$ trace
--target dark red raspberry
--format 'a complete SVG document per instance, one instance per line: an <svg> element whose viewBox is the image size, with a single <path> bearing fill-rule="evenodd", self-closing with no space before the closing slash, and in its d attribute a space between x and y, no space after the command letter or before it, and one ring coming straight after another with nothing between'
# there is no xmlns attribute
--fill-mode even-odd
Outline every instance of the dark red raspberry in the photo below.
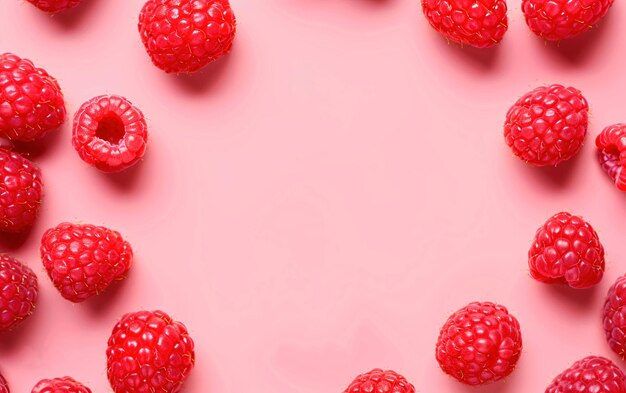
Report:
<svg viewBox="0 0 626 393"><path fill-rule="evenodd" d="M0 136L13 140L24 141L31 141L42 138L50 131L59 127L64 122L66 113L63 95L57 81L41 68L36 68L30 60L20 58L12 53L0 54Z"/></svg>
<svg viewBox="0 0 626 393"><path fill-rule="evenodd" d="M228 0L147 0L140 14L138 26L142 41L153 63L158 67L168 73L189 73L197 71L218 58L230 52L236 31L236 20Z"/></svg>
<svg viewBox="0 0 626 393"><path fill-rule="evenodd" d="M41 10L50 13L54 13L75 7L80 4L81 0L27 0Z"/></svg>
<svg viewBox="0 0 626 393"><path fill-rule="evenodd" d="M508 28L507 5L505 0L422 0L422 9L431 26L449 40L479 48L483 48L493 46L501 41Z"/></svg>
<svg viewBox="0 0 626 393"><path fill-rule="evenodd" d="M471 385L481 385L496 381L506 377L513 371L520 356L522 348L522 338L519 324L516 318L511 315L505 307L489 302L473 302L451 315L447 321L441 329L436 348L436 357L442 370L464 384Z"/></svg>
<svg viewBox="0 0 626 393"><path fill-rule="evenodd" d="M70 377L61 377L63 378L46 379L42 380L33 388L32 393L92 393L90 389L86 386Z"/></svg>
<svg viewBox="0 0 626 393"><path fill-rule="evenodd" d="M622 371L612 362L604 357L594 356L590 356L576 362L570 367L557 376L546 390L545 393L626 393L626 377Z"/></svg>
<svg viewBox="0 0 626 393"><path fill-rule="evenodd" d="M10 393L9 387L7 382L5 378L0 374L0 393Z"/></svg>
<svg viewBox="0 0 626 393"><path fill-rule="evenodd" d="M101 226L62 223L56 227L48 230L43 235L40 250L43 264L54 285L65 299L78 303L104 291L115 281L124 279L129 270L133 258L133 254L130 244L124 240L118 232Z"/></svg>
<svg viewBox="0 0 626 393"><path fill-rule="evenodd" d="M413 385L406 380L403 376L391 370L384 371L381 369L374 369L369 372L357 376L348 387L344 391L344 393L414 393L415 389Z"/></svg>
<svg viewBox="0 0 626 393"><path fill-rule="evenodd" d="M596 140L596 145L599 152L599 158L601 166L614 182L620 191L626 191L626 164L626 124L617 124L606 127L598 136Z"/></svg>
<svg viewBox="0 0 626 393"><path fill-rule="evenodd" d="M508 111L504 128L504 134L506 142L513 151L515 155L524 161L537 166L556 165L571 158L577 154L582 146L587 132L589 107L587 102L578 89L557 84L537 88L521 97Z"/></svg>
<svg viewBox="0 0 626 393"><path fill-rule="evenodd" d="M38 295L38 283L37 278L31 269L12 257L0 254L0 331L10 331L18 326L33 313Z"/></svg>
<svg viewBox="0 0 626 393"><path fill-rule="evenodd" d="M108 342L107 357L107 372L110 383L115 393L133 393L154 392L177 393L195 365L194 344L185 327L182 323L175 321L162 311L142 311L124 315L114 329Z"/></svg>
<svg viewBox="0 0 626 393"><path fill-rule="evenodd" d="M0 232L21 232L32 226L37 216L41 202L43 185L40 171L32 162L16 153L0 147Z"/></svg>
<svg viewBox="0 0 626 393"><path fill-rule="evenodd" d="M626 356L626 276L622 276L617 279L613 286L609 289L603 310L603 323L606 339L611 349L625 360Z"/></svg>
<svg viewBox="0 0 626 393"><path fill-rule="evenodd" d="M104 172L119 172L133 165L142 158L145 152L148 136L147 125L142 112L129 101L123 97L115 95L102 95L94 98L83 104L76 114L74 119L72 143L82 160Z"/></svg>
<svg viewBox="0 0 626 393"><path fill-rule="evenodd" d="M571 38L579 34L590 30L607 12L615 0L522 0L522 7L526 21L531 30L537 35L547 40L556 41Z"/></svg>
<svg viewBox="0 0 626 393"><path fill-rule="evenodd" d="M555 283L568 285L573 288L579 289L592 287L601 281L605 268L604 249L596 232L591 225L582 218L566 212L562 212L553 216L541 227L537 231L529 252L529 264L531 276L538 281L550 284Z"/></svg>

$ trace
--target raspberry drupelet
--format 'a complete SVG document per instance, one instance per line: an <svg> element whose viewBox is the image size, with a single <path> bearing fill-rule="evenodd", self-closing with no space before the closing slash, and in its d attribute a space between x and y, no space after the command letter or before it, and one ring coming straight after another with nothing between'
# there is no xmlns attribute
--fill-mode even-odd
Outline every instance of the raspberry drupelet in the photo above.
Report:
<svg viewBox="0 0 626 393"><path fill-rule="evenodd" d="M547 388L545 393L626 393L626 377L622 371L610 360L599 356L589 356L576 362L570 367L557 376Z"/></svg>
<svg viewBox="0 0 626 393"><path fill-rule="evenodd" d="M618 278L608 291L603 310L603 325L607 342L610 348L624 360L626 357L626 275Z"/></svg>
<svg viewBox="0 0 626 393"><path fill-rule="evenodd" d="M29 317L34 312L38 294L38 281L36 276L30 268L16 259L9 256L0 254L0 332L13 330Z"/></svg>
<svg viewBox="0 0 626 393"><path fill-rule="evenodd" d="M344 393L377 393L381 392L398 393L415 393L415 389L413 385L406 380L403 376L391 370L374 369L366 373L357 376L352 382L344 391Z"/></svg>
<svg viewBox="0 0 626 393"><path fill-rule="evenodd" d="M92 393L92 391L86 386L81 383L70 377L61 377L63 378L46 379L42 380L36 384L34 388L32 389L32 393Z"/></svg>
<svg viewBox="0 0 626 393"><path fill-rule="evenodd" d="M41 10L52 14L58 12L78 6L82 0L26 0Z"/></svg>
<svg viewBox="0 0 626 393"><path fill-rule="evenodd" d="M626 124L617 124L606 127L596 139L596 146L598 150L599 161L602 168L614 182L617 188L622 191L626 191L626 164Z"/></svg>

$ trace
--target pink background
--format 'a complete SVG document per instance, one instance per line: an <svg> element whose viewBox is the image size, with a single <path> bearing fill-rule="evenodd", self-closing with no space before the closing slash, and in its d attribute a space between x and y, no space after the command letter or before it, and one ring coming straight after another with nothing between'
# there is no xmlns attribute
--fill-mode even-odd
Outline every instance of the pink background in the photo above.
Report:
<svg viewBox="0 0 626 393"><path fill-rule="evenodd" d="M2 240L0 246L38 271L42 290L36 314L20 331L0 338L0 367L16 392L28 392L38 379L70 374L98 392L110 391L105 374L105 347L111 328L124 311L160 308L186 323L197 344L197 364L184 392L341 392L357 373L376 367L392 368L405 375L421 393L469 391L439 371L433 353L438 330L450 313L472 300L492 300L506 305L522 323L525 348L517 371L507 380L475 391L506 393L542 391L554 375L579 358L592 354L611 356L600 323L601 307L608 286L626 270L626 195L618 193L596 163L592 140L605 125L625 120L626 7L619 0L600 27L574 41L550 46L531 34L524 23L519 0L510 2L510 29L501 46L482 52L450 45L427 26L417 0L231 0L240 25L232 54L194 77L166 75L151 65L139 39L135 24L143 0L85 0L79 9L51 18L21 0L0 0L0 49L30 58L60 80L71 115L87 98L106 93L124 94L145 112L152 134L146 160L125 174L106 176L82 163L70 145L70 123L28 151L44 172L47 193L40 220L27 238ZM63 300L46 277L38 257L38 242L43 230L65 220L102 224L120 230L136 250L136 263L128 280L99 298L77 306ZM587 146L574 161L558 169L535 169L513 158L501 136L505 112L516 98L537 85L555 82L574 85L584 92L593 110ZM570 210L587 218L597 229L608 252L606 279L593 291L576 291L539 284L528 277L526 255L534 231L547 217L560 210Z"/></svg>

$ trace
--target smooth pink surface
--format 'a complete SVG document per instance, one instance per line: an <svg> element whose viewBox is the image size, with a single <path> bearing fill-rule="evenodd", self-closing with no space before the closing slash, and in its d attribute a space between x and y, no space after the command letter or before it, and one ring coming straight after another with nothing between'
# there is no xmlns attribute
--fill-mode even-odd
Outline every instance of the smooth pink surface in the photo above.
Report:
<svg viewBox="0 0 626 393"><path fill-rule="evenodd" d="M124 175L107 176L84 164L70 147L70 123L30 151L42 168L47 189L41 218L28 238L2 242L2 247L34 268L40 275L41 297L36 314L20 332L0 338L0 368L16 392L27 392L41 378L70 374L98 392L109 391L105 370L105 343L115 322L126 311L160 308L186 323L197 344L197 366L184 392L341 392L358 373L377 367L392 368L406 376L421 393L470 391L440 372L433 355L438 330L450 313L473 300L492 300L506 305L522 324L525 348L517 371L505 382L474 391L515 393L543 391L554 376L586 354L612 356L603 336L600 315L605 292L617 276L626 272L626 195L617 191L597 163L592 139L609 123L625 121L626 6L618 1L600 27L574 41L549 46L527 30L518 1L510 1L510 29L501 46L482 52L450 45L429 27L416 0L232 0L239 26L233 53L195 77L168 76L151 65L135 28L142 0L84 0L82 7L51 18L21 0L0 0L0 49L33 59L60 80L71 114L86 100L100 94L123 94L145 112L152 135L145 161ZM136 250L136 263L128 280L96 300L77 306L63 300L45 276L37 253L41 232L65 219L110 226L124 234ZM584 92L593 110L587 144L575 161L557 170L531 168L513 157L501 134L506 110L521 95L537 85L555 82L574 85ZM596 290L578 291L543 285L529 278L526 255L536 228L560 209L583 215L598 231L608 253L606 277Z"/></svg>

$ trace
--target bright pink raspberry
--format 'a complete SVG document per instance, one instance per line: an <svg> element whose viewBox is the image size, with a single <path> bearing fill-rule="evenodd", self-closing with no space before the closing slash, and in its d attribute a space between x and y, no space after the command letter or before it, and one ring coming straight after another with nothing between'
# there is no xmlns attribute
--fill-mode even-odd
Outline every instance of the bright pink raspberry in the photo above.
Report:
<svg viewBox="0 0 626 393"><path fill-rule="evenodd" d="M352 382L344 391L344 393L415 393L415 389L413 385L406 380L403 376L391 370L384 371L381 369L374 369L366 373L357 376Z"/></svg>
<svg viewBox="0 0 626 393"><path fill-rule="evenodd" d="M127 169L141 159L145 153L148 137L147 125L142 112L124 97L113 95L102 95L94 98L83 104L75 115L73 129L72 143L82 160L104 172L117 172Z"/></svg>
<svg viewBox="0 0 626 393"><path fill-rule="evenodd" d="M587 133L589 105L579 90L555 84L549 86L539 87L524 95L507 112L504 130L505 141L515 155L524 161L537 166L556 166L562 162L570 159L580 151Z"/></svg>
<svg viewBox="0 0 626 393"><path fill-rule="evenodd" d="M441 329L436 348L436 357L442 370L464 384L471 385L481 385L496 381L506 377L513 371L520 356L522 348L522 338L519 324L516 318L510 314L505 307L489 302L473 302L451 315L447 321Z"/></svg>
<svg viewBox="0 0 626 393"><path fill-rule="evenodd" d="M522 7L526 21L531 30L537 35L547 40L556 41L573 37L589 30L607 13L614 0L522 0Z"/></svg>
<svg viewBox="0 0 626 393"><path fill-rule="evenodd" d="M21 232L31 227L37 216L41 202L43 185L40 171L32 162L16 153L0 147L0 232Z"/></svg>
<svg viewBox="0 0 626 393"><path fill-rule="evenodd" d="M138 26L142 41L153 63L159 68L168 73L191 73L197 71L213 61L230 52L236 31L236 20L228 0L147 0L140 14Z"/></svg>
<svg viewBox="0 0 626 393"><path fill-rule="evenodd" d="M63 124L66 114L64 98L57 81L44 70L40 68L36 68L30 60L24 59L10 53L0 54L0 136L13 140L22 141L32 141L44 137L47 133Z"/></svg>
<svg viewBox="0 0 626 393"><path fill-rule="evenodd" d="M63 378L46 379L42 380L33 388L32 393L92 393L92 391L86 386L81 383L70 377L61 377Z"/></svg>
<svg viewBox="0 0 626 393"><path fill-rule="evenodd" d="M50 13L54 13L75 7L80 4L81 0L27 0L41 10Z"/></svg>
<svg viewBox="0 0 626 393"><path fill-rule="evenodd" d="M183 324L174 320L162 311L142 311L124 315L115 327L108 342L107 355L107 373L112 388L115 393L135 393L152 392L175 393L179 392L184 382L194 367L195 361L194 343Z"/></svg>
<svg viewBox="0 0 626 393"><path fill-rule="evenodd" d="M33 313L38 295L38 284L37 277L30 268L20 262L16 259L9 256L0 254L0 332L12 330L18 326Z"/></svg>
<svg viewBox="0 0 626 393"><path fill-rule="evenodd" d="M479 48L483 48L493 46L501 41L508 28L507 5L505 0L422 0L422 9L431 26L449 40Z"/></svg>
<svg viewBox="0 0 626 393"><path fill-rule="evenodd" d="M9 387L7 382L5 378L0 374L0 393L10 393Z"/></svg>
<svg viewBox="0 0 626 393"><path fill-rule="evenodd" d="M604 249L596 232L591 225L582 218L566 212L562 212L553 216L541 227L537 231L529 252L529 265L531 276L540 282L566 284L573 288L579 289L592 287L600 282L603 276L605 268Z"/></svg>
<svg viewBox="0 0 626 393"><path fill-rule="evenodd" d="M626 359L626 275L618 278L609 291L603 309L603 323L606 339L611 349L623 359Z"/></svg>
<svg viewBox="0 0 626 393"><path fill-rule="evenodd" d="M626 377L622 371L612 362L604 357L594 356L590 356L576 362L570 367L557 376L546 390L545 393L626 393Z"/></svg>
<svg viewBox="0 0 626 393"><path fill-rule="evenodd" d="M599 159L601 166L614 182L618 189L622 191L626 191L626 164L626 124L617 124L606 127L598 136L596 142L599 155Z"/></svg>

